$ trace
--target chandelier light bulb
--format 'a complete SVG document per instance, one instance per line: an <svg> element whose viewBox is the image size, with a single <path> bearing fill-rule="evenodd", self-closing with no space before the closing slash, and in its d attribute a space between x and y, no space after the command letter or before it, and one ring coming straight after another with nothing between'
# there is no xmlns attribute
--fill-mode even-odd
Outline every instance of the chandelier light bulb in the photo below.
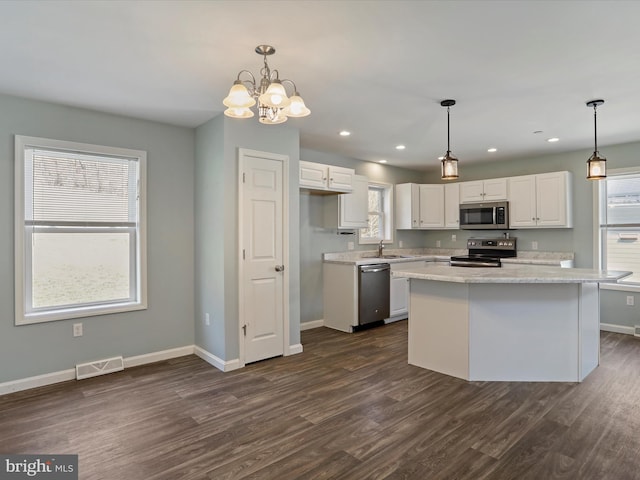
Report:
<svg viewBox="0 0 640 480"><path fill-rule="evenodd" d="M275 108L282 108L286 107L290 104L290 100L287 96L283 84L278 80L274 80L269 86L264 94L260 95L259 100L262 104Z"/></svg>
<svg viewBox="0 0 640 480"><path fill-rule="evenodd" d="M224 115L234 118L250 118L254 116L254 113L248 108L232 108L230 107L224 111Z"/></svg>

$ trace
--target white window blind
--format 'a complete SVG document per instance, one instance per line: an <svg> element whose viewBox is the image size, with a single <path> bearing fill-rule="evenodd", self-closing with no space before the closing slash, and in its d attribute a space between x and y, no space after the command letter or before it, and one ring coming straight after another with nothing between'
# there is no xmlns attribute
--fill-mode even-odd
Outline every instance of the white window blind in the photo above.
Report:
<svg viewBox="0 0 640 480"><path fill-rule="evenodd" d="M16 325L146 308L146 243L144 182L146 169L146 152L30 137L16 136Z"/></svg>

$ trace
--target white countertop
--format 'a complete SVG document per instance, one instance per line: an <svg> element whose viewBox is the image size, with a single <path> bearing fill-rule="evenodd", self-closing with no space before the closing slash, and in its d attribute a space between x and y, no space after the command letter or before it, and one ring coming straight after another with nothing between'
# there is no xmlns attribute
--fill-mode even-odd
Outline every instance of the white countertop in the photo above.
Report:
<svg viewBox="0 0 640 480"><path fill-rule="evenodd" d="M563 268L555 266L525 265L504 264L501 268L454 267L440 263L427 263L425 266L401 269L392 272L392 276L435 281L462 283L589 283L614 282L632 274L632 272L616 271L604 271L580 268Z"/></svg>
<svg viewBox="0 0 640 480"><path fill-rule="evenodd" d="M437 262L448 262L451 256L469 254L467 249L423 248L413 249L395 249L385 250L384 255L396 255L400 257L392 258L376 257L376 251L356 251L329 253L323 254L323 262L328 263L346 264L356 266L377 263L399 263L416 261ZM559 252L528 251L524 252L518 252L518 257L501 259L503 264L524 264L558 266L567 262L573 262L574 254L570 252Z"/></svg>

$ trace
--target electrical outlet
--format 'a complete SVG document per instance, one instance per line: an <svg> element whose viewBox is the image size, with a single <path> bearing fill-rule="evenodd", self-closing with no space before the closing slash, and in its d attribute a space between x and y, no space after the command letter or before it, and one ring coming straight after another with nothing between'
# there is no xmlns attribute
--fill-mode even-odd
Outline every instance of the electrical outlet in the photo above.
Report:
<svg viewBox="0 0 640 480"><path fill-rule="evenodd" d="M436 247L439 248L441 247L441 242L442 241L438 240L436 242Z"/></svg>
<svg viewBox="0 0 640 480"><path fill-rule="evenodd" d="M634 306L634 296L627 296L626 299L626 304L629 306Z"/></svg>
<svg viewBox="0 0 640 480"><path fill-rule="evenodd" d="M353 241L349 241L347 245L348 250L353 250L354 248L354 243Z"/></svg>
<svg viewBox="0 0 640 480"><path fill-rule="evenodd" d="M206 326L209 326L210 324L210 318L209 313L205 313L205 317L204 321Z"/></svg>
<svg viewBox="0 0 640 480"><path fill-rule="evenodd" d="M79 337L83 336L83 324L81 323L75 323L77 324L73 324L73 336L75 337Z"/></svg>
<svg viewBox="0 0 640 480"><path fill-rule="evenodd" d="M537 241L533 241L532 240L531 245L532 250L538 250L538 243Z"/></svg>
<svg viewBox="0 0 640 480"><path fill-rule="evenodd" d="M454 243L457 239L457 235L456 234L452 234L451 237L451 239Z"/></svg>

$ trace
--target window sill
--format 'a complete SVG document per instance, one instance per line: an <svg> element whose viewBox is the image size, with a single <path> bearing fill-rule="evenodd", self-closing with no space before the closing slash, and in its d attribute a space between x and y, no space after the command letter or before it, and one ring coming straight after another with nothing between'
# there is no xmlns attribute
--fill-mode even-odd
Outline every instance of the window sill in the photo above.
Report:
<svg viewBox="0 0 640 480"><path fill-rule="evenodd" d="M16 317L15 322L15 326L35 324L60 320L65 320L69 319L87 317L110 314L127 312L147 309L147 303L131 302L123 303L106 306L102 305L100 306L76 308L62 310L58 310L51 312L43 312L26 314Z"/></svg>

